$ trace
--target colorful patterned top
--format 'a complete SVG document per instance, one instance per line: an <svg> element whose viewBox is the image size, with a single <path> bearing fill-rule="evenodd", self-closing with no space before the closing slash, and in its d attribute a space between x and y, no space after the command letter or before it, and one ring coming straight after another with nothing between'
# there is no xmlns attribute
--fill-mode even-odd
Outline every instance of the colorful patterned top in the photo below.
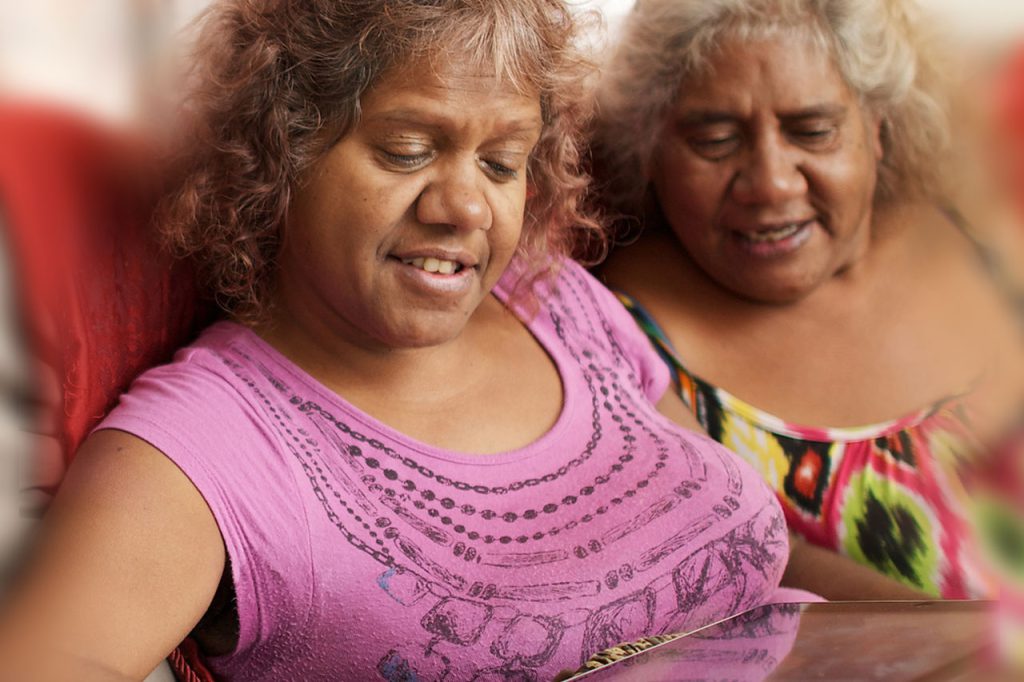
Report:
<svg viewBox="0 0 1024 682"><path fill-rule="evenodd" d="M790 424L691 374L652 316L627 294L617 293L672 370L676 389L709 434L755 467L775 491L782 504L791 530L809 541L841 553L912 586L942 598L968 598L993 596L993 587L970 544L970 522L966 493L956 472L959 463L979 448L962 394L948 397L929 407L898 419L859 428L819 428Z"/></svg>

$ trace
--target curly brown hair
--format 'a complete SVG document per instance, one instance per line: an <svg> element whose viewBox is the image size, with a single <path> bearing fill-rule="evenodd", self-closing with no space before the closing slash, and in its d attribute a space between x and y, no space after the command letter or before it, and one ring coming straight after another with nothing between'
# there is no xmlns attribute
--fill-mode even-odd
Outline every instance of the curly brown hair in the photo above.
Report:
<svg viewBox="0 0 1024 682"><path fill-rule="evenodd" d="M550 272L560 257L582 238L603 244L603 231L581 205L588 178L579 170L581 132L591 113L587 87L593 67L580 48L583 21L560 0L219 0L200 17L184 109L186 125L173 161L172 183L157 216L163 238L178 254L193 259L211 294L223 309L242 322L255 322L265 318L291 199L304 173L359 122L361 97L389 71L424 59L453 58L487 67L521 91L539 92L544 128L527 168L529 191L519 251L530 282Z"/></svg>

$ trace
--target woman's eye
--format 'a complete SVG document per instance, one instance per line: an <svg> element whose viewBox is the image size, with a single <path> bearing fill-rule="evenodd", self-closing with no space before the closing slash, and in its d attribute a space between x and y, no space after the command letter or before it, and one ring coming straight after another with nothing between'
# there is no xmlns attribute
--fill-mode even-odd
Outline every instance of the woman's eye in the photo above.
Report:
<svg viewBox="0 0 1024 682"><path fill-rule="evenodd" d="M837 128L831 125L830 127L799 129L792 132L791 136L806 146L815 147L823 147L828 145L834 140L837 133Z"/></svg>
<svg viewBox="0 0 1024 682"><path fill-rule="evenodd" d="M414 169L426 163L431 157L431 153L425 150L423 151L399 153L381 149L381 153L385 160L390 164L403 169Z"/></svg>
<svg viewBox="0 0 1024 682"><path fill-rule="evenodd" d="M518 176L520 172L516 169L499 161L482 159L481 163L489 173L499 180L504 181L515 180Z"/></svg>
<svg viewBox="0 0 1024 682"><path fill-rule="evenodd" d="M739 143L739 139L737 135L715 135L717 136L699 137L695 137L690 140L690 146L700 155L706 158L713 159L723 158L735 150Z"/></svg>

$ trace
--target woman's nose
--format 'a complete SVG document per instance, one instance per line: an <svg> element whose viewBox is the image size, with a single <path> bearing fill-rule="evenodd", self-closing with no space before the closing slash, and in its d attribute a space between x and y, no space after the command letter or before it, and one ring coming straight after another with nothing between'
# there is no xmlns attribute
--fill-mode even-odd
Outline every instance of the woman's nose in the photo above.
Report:
<svg viewBox="0 0 1024 682"><path fill-rule="evenodd" d="M475 163L451 164L447 167L439 169L437 174L422 192L417 202L417 219L424 224L447 225L461 231L486 230L490 228L493 216L484 191L482 173Z"/></svg>
<svg viewBox="0 0 1024 682"><path fill-rule="evenodd" d="M734 180L732 190L734 198L741 203L751 205L776 205L804 195L808 189L807 179L804 174L798 155L781 140L764 140L753 147L746 157Z"/></svg>

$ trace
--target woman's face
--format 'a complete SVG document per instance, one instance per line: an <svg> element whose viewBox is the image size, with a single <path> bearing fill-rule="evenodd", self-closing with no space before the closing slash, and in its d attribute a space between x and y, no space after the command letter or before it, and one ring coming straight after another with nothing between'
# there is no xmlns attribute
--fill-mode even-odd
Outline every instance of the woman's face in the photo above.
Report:
<svg viewBox="0 0 1024 682"><path fill-rule="evenodd" d="M277 297L289 316L372 349L416 348L441 344L457 337L509 263L519 241L524 218L527 161L543 127L538 96L522 94L492 77L464 67L423 64L388 74L362 98L360 121L308 174L292 201L280 263Z"/></svg>
<svg viewBox="0 0 1024 682"><path fill-rule="evenodd" d="M723 287L746 299L785 304L801 299L832 276L854 263L867 249L877 166L882 154L878 119L865 110L844 82L829 56L796 35L753 42L727 41L711 60L707 75L685 83L663 126L661 142L652 162L651 179L665 218L696 264Z"/></svg>

